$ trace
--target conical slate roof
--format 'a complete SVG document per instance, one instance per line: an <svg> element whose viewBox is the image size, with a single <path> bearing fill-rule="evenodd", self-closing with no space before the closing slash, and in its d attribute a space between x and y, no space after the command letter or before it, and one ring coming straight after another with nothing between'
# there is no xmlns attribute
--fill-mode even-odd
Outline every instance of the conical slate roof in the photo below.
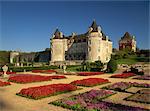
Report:
<svg viewBox="0 0 150 111"><path fill-rule="evenodd" d="M56 28L55 34L54 32L55 37L52 39L60 39L61 37L61 33L58 28L57 30Z"/></svg>
<svg viewBox="0 0 150 111"><path fill-rule="evenodd" d="M98 32L98 24L97 26L95 19L92 23L91 27L93 28L92 32Z"/></svg>

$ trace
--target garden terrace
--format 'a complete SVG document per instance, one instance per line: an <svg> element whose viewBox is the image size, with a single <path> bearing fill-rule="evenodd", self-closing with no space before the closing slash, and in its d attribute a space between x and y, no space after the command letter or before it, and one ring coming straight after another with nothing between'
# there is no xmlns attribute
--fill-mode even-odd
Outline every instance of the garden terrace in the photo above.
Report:
<svg viewBox="0 0 150 111"><path fill-rule="evenodd" d="M4 86L11 85L10 82L4 82L0 80L0 87Z"/></svg>
<svg viewBox="0 0 150 111"><path fill-rule="evenodd" d="M122 74L116 74L111 76L111 78L128 78L134 76L136 76L136 74L132 73L124 73Z"/></svg>
<svg viewBox="0 0 150 111"><path fill-rule="evenodd" d="M87 87L99 85L106 83L109 83L109 80L108 79L96 78L86 78L88 79L76 80L72 82L71 83L71 84L79 86L83 86Z"/></svg>
<svg viewBox="0 0 150 111"><path fill-rule="evenodd" d="M38 99L54 95L58 94L72 91L77 90L77 87L73 85L69 84L50 84L52 85L47 85L35 87L31 87L23 89L18 93L16 94L24 97L35 99Z"/></svg>
<svg viewBox="0 0 150 111"><path fill-rule="evenodd" d="M99 75L104 74L104 72L78 72L77 74L80 76L86 76Z"/></svg>

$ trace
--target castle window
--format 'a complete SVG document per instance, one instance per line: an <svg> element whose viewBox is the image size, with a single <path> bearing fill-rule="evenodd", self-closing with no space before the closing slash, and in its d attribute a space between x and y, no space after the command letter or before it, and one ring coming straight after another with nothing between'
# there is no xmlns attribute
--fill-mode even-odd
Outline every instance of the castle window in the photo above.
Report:
<svg viewBox="0 0 150 111"><path fill-rule="evenodd" d="M91 47L89 47L89 51L91 51Z"/></svg>
<svg viewBox="0 0 150 111"><path fill-rule="evenodd" d="M100 48L98 48L98 52L100 52Z"/></svg>
<svg viewBox="0 0 150 111"><path fill-rule="evenodd" d="M89 44L91 44L91 40L89 40Z"/></svg>

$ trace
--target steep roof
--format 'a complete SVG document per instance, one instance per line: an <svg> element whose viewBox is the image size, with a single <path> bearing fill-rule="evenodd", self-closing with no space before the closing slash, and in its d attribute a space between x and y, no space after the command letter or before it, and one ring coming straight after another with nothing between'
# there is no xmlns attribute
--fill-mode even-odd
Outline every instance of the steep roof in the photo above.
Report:
<svg viewBox="0 0 150 111"><path fill-rule="evenodd" d="M98 32L98 26L95 20L92 22L91 28L92 27L93 28L92 32Z"/></svg>
<svg viewBox="0 0 150 111"><path fill-rule="evenodd" d="M56 29L55 34L54 32L55 37L52 39L62 39L61 35L61 31L60 33L59 29Z"/></svg>
<svg viewBox="0 0 150 111"><path fill-rule="evenodd" d="M127 31L122 38L121 36L121 40L133 39L132 38L132 37Z"/></svg>

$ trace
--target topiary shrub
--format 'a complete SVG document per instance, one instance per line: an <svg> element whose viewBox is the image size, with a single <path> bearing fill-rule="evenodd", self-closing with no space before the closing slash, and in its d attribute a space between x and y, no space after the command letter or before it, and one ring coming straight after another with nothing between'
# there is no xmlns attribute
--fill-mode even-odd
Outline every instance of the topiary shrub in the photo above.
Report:
<svg viewBox="0 0 150 111"><path fill-rule="evenodd" d="M107 67L107 72L112 73L116 71L117 69L117 62L113 59L112 59L108 62Z"/></svg>

